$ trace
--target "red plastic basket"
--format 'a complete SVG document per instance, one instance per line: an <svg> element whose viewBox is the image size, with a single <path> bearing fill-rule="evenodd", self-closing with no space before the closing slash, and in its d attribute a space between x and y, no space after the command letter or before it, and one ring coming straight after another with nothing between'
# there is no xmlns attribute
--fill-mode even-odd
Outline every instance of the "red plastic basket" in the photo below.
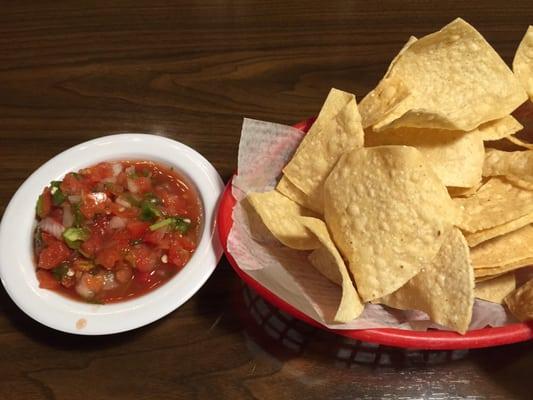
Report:
<svg viewBox="0 0 533 400"><path fill-rule="evenodd" d="M389 328L354 330L336 330L330 329L316 322L291 305L278 297L240 269L238 265L227 249L227 239L233 223L232 214L236 201L232 195L230 179L226 187L221 200L217 217L218 232L227 258L238 276L248 285L267 301L287 313L309 324L337 334L359 340L397 347L408 348L442 350L451 350L490 347L526 341L533 338L533 323L518 323L496 328L486 328L470 331L463 335L447 331L430 330L423 332ZM306 132L314 121L314 117L293 126Z"/></svg>

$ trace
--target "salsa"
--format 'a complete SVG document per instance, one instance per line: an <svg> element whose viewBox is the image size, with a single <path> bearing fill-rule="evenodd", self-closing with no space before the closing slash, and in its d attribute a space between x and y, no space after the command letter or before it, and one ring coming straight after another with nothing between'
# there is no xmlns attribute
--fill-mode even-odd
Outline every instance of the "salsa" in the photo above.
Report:
<svg viewBox="0 0 533 400"><path fill-rule="evenodd" d="M34 249L37 267L36 273L41 288L53 290L73 298L96 303L107 303L120 301L144 294L167 281L186 265L196 248L199 239L202 215L199 197L195 189L186 179L170 168L148 161L116 161L101 163L66 175L62 181L52 181L39 196L36 207L37 225L34 235Z"/></svg>

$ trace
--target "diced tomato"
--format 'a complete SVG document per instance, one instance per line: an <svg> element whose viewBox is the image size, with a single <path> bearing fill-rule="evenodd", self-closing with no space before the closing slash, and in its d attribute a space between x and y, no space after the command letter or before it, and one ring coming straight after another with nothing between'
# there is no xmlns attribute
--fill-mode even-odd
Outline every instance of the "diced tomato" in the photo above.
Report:
<svg viewBox="0 0 533 400"><path fill-rule="evenodd" d="M178 216L176 215L183 216L188 215L188 211L187 204L183 197L175 194L170 194L166 192L160 192L159 195L162 201L163 207L167 215Z"/></svg>
<svg viewBox="0 0 533 400"><path fill-rule="evenodd" d="M134 275L134 279L139 282L143 284L146 284L150 282L151 274L151 272L146 272L136 271Z"/></svg>
<svg viewBox="0 0 533 400"><path fill-rule="evenodd" d="M132 279L133 273L133 272L131 268L127 266L122 266L116 269L115 276L116 280L120 283L125 283Z"/></svg>
<svg viewBox="0 0 533 400"><path fill-rule="evenodd" d="M155 269L157 264L157 260L158 256L156 252L151 249L147 246L142 244L135 246L131 249L131 255L133 259L135 268L142 272L149 272Z"/></svg>
<svg viewBox="0 0 533 400"><path fill-rule="evenodd" d="M96 183L101 181L104 179L113 177L113 168L111 164L107 162L102 162L92 167L81 170L81 174L85 177L91 182Z"/></svg>
<svg viewBox="0 0 533 400"><path fill-rule="evenodd" d="M131 235L131 239L138 239L142 237L143 235L148 229L150 225L149 223L141 221L136 221L134 220L127 223L126 228L129 232Z"/></svg>
<svg viewBox="0 0 533 400"><path fill-rule="evenodd" d="M49 215L51 211L52 207L52 199L50 189L49 187L46 187L43 191L40 198L38 202L37 211L38 216L42 219Z"/></svg>
<svg viewBox="0 0 533 400"><path fill-rule="evenodd" d="M106 212L110 205L110 201L104 192L99 192L97 193L90 193L82 195L82 201L80 206L80 210L84 217L88 219L92 219L96 214L102 214Z"/></svg>
<svg viewBox="0 0 533 400"><path fill-rule="evenodd" d="M117 216L128 219L133 219L137 217L139 213L139 209L135 207L125 207L121 205L115 203L111 203L109 207L111 213Z"/></svg>
<svg viewBox="0 0 533 400"><path fill-rule="evenodd" d="M172 246L172 243L168 251L168 258L170 262L180 268L184 266L189 260L191 256L189 252L178 246Z"/></svg>
<svg viewBox="0 0 533 400"><path fill-rule="evenodd" d="M105 183L104 185L105 191L109 194L107 195L112 195L117 196L124 192L124 187L115 183Z"/></svg>
<svg viewBox="0 0 533 400"><path fill-rule="evenodd" d="M104 244L104 237L106 226L106 221L101 220L94 223L90 228L91 233L88 239L83 242L81 246L81 249L83 253L91 257L95 257L96 253L100 251Z"/></svg>
<svg viewBox="0 0 533 400"><path fill-rule="evenodd" d="M137 177L139 178L133 180L138 189L138 192L142 194L150 192L152 189L151 179L147 177Z"/></svg>
<svg viewBox="0 0 533 400"><path fill-rule="evenodd" d="M49 216L57 222L61 224L63 223L63 214L64 212L62 208L58 207L54 207L50 213Z"/></svg>
<svg viewBox="0 0 533 400"><path fill-rule="evenodd" d="M115 265L122 257L122 253L121 249L117 246L113 246L104 248L97 253L95 260L96 264L100 265L108 269L113 269Z"/></svg>
<svg viewBox="0 0 533 400"><path fill-rule="evenodd" d="M62 192L68 195L80 195L85 188L80 176L76 177L76 175L72 173L68 173L64 178L60 185L60 188Z"/></svg>
<svg viewBox="0 0 533 400"><path fill-rule="evenodd" d="M162 249L168 249L170 244L170 240L167 234L165 229L157 229L159 230L151 231L147 232L143 237L144 242L155 245Z"/></svg>
<svg viewBox="0 0 533 400"><path fill-rule="evenodd" d="M95 293L97 293L102 290L104 282L103 276L99 274L97 275L93 275L86 273L85 272L82 278L83 279L86 286L89 290Z"/></svg>
<svg viewBox="0 0 533 400"><path fill-rule="evenodd" d="M60 284L53 276L50 272L42 269L38 269L36 273L37 278L39 282L39 286L40 288L49 289L59 289L60 285Z"/></svg>
<svg viewBox="0 0 533 400"><path fill-rule="evenodd" d="M56 239L52 240L50 237L44 240L49 244L41 252L38 257L38 267L45 269L51 269L57 266L62 262L67 260L70 256L70 251L66 245L62 242Z"/></svg>
<svg viewBox="0 0 533 400"><path fill-rule="evenodd" d="M184 250L191 251L195 250L196 246L193 241L189 238L178 233L174 233L171 243L175 246L178 246L184 249Z"/></svg>

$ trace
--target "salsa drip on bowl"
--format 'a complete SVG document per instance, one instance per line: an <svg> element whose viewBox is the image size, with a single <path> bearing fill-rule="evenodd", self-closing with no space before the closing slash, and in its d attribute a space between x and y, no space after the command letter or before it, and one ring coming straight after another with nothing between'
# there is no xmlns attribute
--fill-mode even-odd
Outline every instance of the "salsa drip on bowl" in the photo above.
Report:
<svg viewBox="0 0 533 400"><path fill-rule="evenodd" d="M169 280L188 262L196 248L199 239L202 215L199 197L193 186L174 170L149 161L115 161L101 163L66 175L62 181L54 181L44 189L37 202L36 213L38 222L34 236L34 248L37 266L36 274L41 288L50 289L80 300L98 303L116 302L143 294Z"/></svg>

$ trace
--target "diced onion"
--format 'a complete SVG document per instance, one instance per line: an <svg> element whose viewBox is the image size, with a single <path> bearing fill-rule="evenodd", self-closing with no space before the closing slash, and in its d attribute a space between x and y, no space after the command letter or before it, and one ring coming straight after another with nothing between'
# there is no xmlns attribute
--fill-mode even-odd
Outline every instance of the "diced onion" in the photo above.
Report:
<svg viewBox="0 0 533 400"><path fill-rule="evenodd" d="M115 281L115 277L113 273L114 272L109 271L105 273L104 272L103 278L104 276L103 290L108 290L116 288L119 284Z"/></svg>
<svg viewBox="0 0 533 400"><path fill-rule="evenodd" d="M137 193L139 190L138 186L134 181L133 179L128 178L127 181L127 186L129 191L133 193Z"/></svg>
<svg viewBox="0 0 533 400"><path fill-rule="evenodd" d="M74 204L75 203L79 203L81 200L81 196L79 195L69 195L68 198L69 202Z"/></svg>
<svg viewBox="0 0 533 400"><path fill-rule="evenodd" d="M132 207L131 206L131 204L127 201L124 199L120 197L117 197L115 201L118 205L128 208Z"/></svg>
<svg viewBox="0 0 533 400"><path fill-rule="evenodd" d="M73 215L71 207L69 203L65 202L62 207L63 209L63 225L66 229L72 226L74 222L74 215Z"/></svg>
<svg viewBox="0 0 533 400"><path fill-rule="evenodd" d="M87 287L84 277L83 275L82 277L77 283L75 287L77 293L82 297L86 299L90 299L94 297L95 293Z"/></svg>
<svg viewBox="0 0 533 400"><path fill-rule="evenodd" d="M122 218L118 216L113 216L115 217L111 218L109 225L111 229L120 229L125 227L126 225L126 221Z"/></svg>
<svg viewBox="0 0 533 400"><path fill-rule="evenodd" d="M41 230L52 235L58 239L61 239L61 236L65 229L64 226L53 219L49 217L48 217L46 218L45 218L39 222L39 226Z"/></svg>
<svg viewBox="0 0 533 400"><path fill-rule="evenodd" d="M129 166L129 167L125 169L125 173L129 175L134 174L136 171L134 166Z"/></svg>
<svg viewBox="0 0 533 400"><path fill-rule="evenodd" d="M118 163L114 163L112 164L113 176L115 177L119 175L122 172L123 168L122 164Z"/></svg>

